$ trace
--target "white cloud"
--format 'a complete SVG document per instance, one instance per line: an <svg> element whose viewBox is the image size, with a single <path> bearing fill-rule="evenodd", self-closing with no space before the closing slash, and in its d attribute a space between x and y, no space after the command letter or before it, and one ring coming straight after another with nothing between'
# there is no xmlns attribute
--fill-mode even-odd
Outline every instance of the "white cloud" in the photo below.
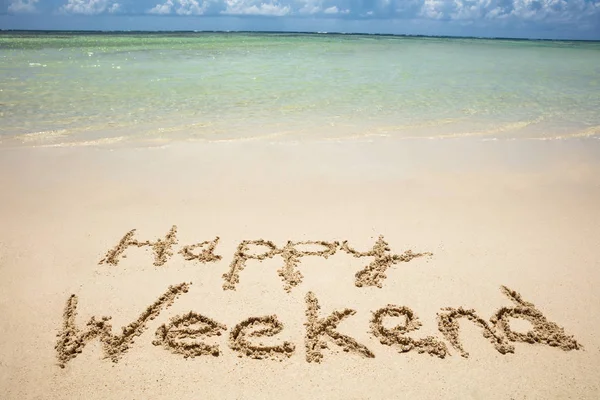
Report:
<svg viewBox="0 0 600 400"><path fill-rule="evenodd" d="M457 20L472 20L481 18L483 14L485 9L486 1L476 0L454 0L454 10L450 14L450 18Z"/></svg>
<svg viewBox="0 0 600 400"><path fill-rule="evenodd" d="M445 15L445 9L450 2L443 0L424 0L421 10L420 15L426 18L433 19L442 19Z"/></svg>
<svg viewBox="0 0 600 400"><path fill-rule="evenodd" d="M466 21L470 21L513 18L525 21L572 21L582 17L600 13L600 0L591 1L581 0L422 0L422 5L420 9L419 16L430 19L444 19Z"/></svg>
<svg viewBox="0 0 600 400"><path fill-rule="evenodd" d="M290 5L281 5L278 1L266 2L262 2L255 0L225 0L226 9L220 13L222 14L235 15L254 15L277 16L284 16L291 13L291 9Z"/></svg>
<svg viewBox="0 0 600 400"><path fill-rule="evenodd" d="M585 16L588 16L598 12L599 1L571 0L512 0L513 8L511 15L521 19L530 20L575 20Z"/></svg>
<svg viewBox="0 0 600 400"><path fill-rule="evenodd" d="M347 9L341 9L341 10L336 6L326 8L323 12L325 14L349 14L351 10Z"/></svg>
<svg viewBox="0 0 600 400"><path fill-rule="evenodd" d="M294 14L306 15L325 14L331 15L342 14L350 14L350 9L342 6L349 5L350 1L348 0L296 0L295 4L300 3L304 5L298 9L293 11ZM357 12L361 12L363 10L357 10ZM390 0L383 0L388 1Z"/></svg>
<svg viewBox="0 0 600 400"><path fill-rule="evenodd" d="M8 12L16 14L25 13L32 13L36 12L36 3L40 0L13 0L8 7Z"/></svg>
<svg viewBox="0 0 600 400"><path fill-rule="evenodd" d="M148 13L152 14L156 14L163 15L170 14L173 7L173 3L171 0L167 0L166 2L161 4L157 4L156 6L149 10L148 9Z"/></svg>
<svg viewBox="0 0 600 400"><path fill-rule="evenodd" d="M121 11L122 11L121 4L117 3L114 3L108 8L108 12L111 13L117 13Z"/></svg>
<svg viewBox="0 0 600 400"><path fill-rule="evenodd" d="M457 21L462 25L469 24L487 25L501 22L503 26L516 23L557 24L570 23L575 25L579 23L596 24L600 15L600 0L368 0L190 0L130 0L126 3L122 0L62 0L65 4L59 9L62 13L91 15L103 13L115 13L122 12L125 4L128 12L171 15L213 15L220 14L231 15L298 16L317 16L333 18L343 15L353 16L357 18L374 17L403 20L412 20ZM39 5L39 0L7 0L9 4L8 11L12 13L34 12Z"/></svg>
<svg viewBox="0 0 600 400"><path fill-rule="evenodd" d="M121 11L121 6L119 3L109 0L68 0L68 3L59 8L59 12L67 14L95 15L107 12L110 13L115 13Z"/></svg>
<svg viewBox="0 0 600 400"><path fill-rule="evenodd" d="M154 7L148 11L148 13L155 14L162 14L164 15L174 13L180 15L203 15L206 11L208 9L209 3L208 1L204 1L200 2L196 0L168 0L161 4L158 4Z"/></svg>
<svg viewBox="0 0 600 400"><path fill-rule="evenodd" d="M316 14L322 11L322 0L303 0L304 5L298 10L299 15L300 14L310 14L308 15Z"/></svg>

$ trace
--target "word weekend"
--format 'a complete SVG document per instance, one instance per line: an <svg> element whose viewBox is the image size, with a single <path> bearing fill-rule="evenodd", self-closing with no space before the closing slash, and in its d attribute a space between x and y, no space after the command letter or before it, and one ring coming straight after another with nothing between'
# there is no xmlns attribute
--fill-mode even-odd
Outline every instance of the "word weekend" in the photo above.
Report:
<svg viewBox="0 0 600 400"><path fill-rule="evenodd" d="M520 294L502 286L502 291L512 303L513 307L500 307L487 322L472 309L445 307L438 314L438 328L445 340L463 357L470 356L461 343L459 333L459 319L466 318L481 328L483 333L497 351L503 354L515 352L514 342L535 343L558 347L566 351L581 348L580 344L571 336L566 335L563 328L548 320L533 304L523 300ZM60 367L63 367L80 353L89 341L99 338L105 357L117 362L133 344L136 337L143 334L149 321L155 319L163 309L170 306L180 295L187 293L191 284L184 283L171 287L151 305L145 309L137 319L121 329L121 334L113 334L109 317L91 318L83 329L77 327L75 322L78 298L72 294L67 301L63 316L63 325L56 348ZM185 314L175 316L156 330L154 344L187 358L207 355L218 356L222 355L220 345L207 343L203 340L220 335L228 329L225 325L205 315L191 311ZM306 310L304 347L306 362L321 362L324 357L324 350L333 345L346 352L370 358L375 358L373 351L353 338L337 331L338 324L346 318L355 314L355 310L347 308L334 311L327 316L321 315L319 302L315 294L309 291L305 296ZM389 304L372 313L369 332L382 344L395 347L399 353L414 351L444 358L450 353L446 343L440 339L432 336L416 339L405 334L418 330L422 323L409 307ZM240 356L259 359L291 357L296 351L296 344L286 341L273 345L260 344L260 338L276 336L284 329L284 325L275 314L247 318L236 325L229 333L228 346ZM525 319L531 323L532 329L526 333L515 332L510 327L509 318ZM392 328L385 327L384 320L392 317L404 317L403 323Z"/></svg>

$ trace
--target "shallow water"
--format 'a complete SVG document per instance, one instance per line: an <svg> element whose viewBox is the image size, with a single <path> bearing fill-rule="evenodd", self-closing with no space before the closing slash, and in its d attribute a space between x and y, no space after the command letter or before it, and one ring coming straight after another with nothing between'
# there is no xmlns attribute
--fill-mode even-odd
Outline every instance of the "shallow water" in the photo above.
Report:
<svg viewBox="0 0 600 400"><path fill-rule="evenodd" d="M15 34L0 34L0 139L3 145L44 145L142 143L163 143L175 140L247 140L260 139L272 141L371 140L378 137L411 138L432 138L475 137L485 139L547 139L600 136L600 42L526 41L345 35L217 33L157 34Z"/></svg>

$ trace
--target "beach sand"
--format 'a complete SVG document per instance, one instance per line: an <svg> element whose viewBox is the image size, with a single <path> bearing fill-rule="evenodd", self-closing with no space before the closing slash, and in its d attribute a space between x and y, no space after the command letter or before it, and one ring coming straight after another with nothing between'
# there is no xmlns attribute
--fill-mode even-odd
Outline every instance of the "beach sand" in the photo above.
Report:
<svg viewBox="0 0 600 400"><path fill-rule="evenodd" d="M488 141L470 140L398 141L383 139L372 142L318 143L281 143L251 142L173 144L152 148L0 148L0 388L4 399L90 399L283 398L316 399L420 398L427 399L596 399L600 397L600 173L600 141L593 139L558 141ZM502 307L518 307L503 290L504 286L522 297L521 311L537 324L528 344L505 332L530 332L532 323L507 315L495 324L489 321ZM448 338L456 334L446 307L471 309L484 321L496 345L482 335L483 329L465 318L458 320L460 351ZM329 245L308 244L286 247L287 242L323 241ZM270 242L265 245L239 246L244 240ZM90 331L77 342L68 337ZM131 229L119 250L110 253ZM374 246L381 235L388 245ZM162 238L154 247L143 244ZM307 254L321 251L329 257ZM250 333L264 327L263 335ZM95 316L95 326L85 326Z"/></svg>

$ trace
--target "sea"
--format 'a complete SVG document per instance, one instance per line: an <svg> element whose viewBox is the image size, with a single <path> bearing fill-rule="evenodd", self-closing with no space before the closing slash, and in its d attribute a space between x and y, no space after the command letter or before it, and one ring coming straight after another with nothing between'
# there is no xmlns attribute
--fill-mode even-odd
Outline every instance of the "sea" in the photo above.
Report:
<svg viewBox="0 0 600 400"><path fill-rule="evenodd" d="M469 137L479 140L563 140L600 137L600 42L527 40L314 33L193 32L150 33L146 32L9 32L0 32L0 146L154 146L177 142L267 141L271 142L370 141L386 138L405 140L450 140Z"/></svg>

